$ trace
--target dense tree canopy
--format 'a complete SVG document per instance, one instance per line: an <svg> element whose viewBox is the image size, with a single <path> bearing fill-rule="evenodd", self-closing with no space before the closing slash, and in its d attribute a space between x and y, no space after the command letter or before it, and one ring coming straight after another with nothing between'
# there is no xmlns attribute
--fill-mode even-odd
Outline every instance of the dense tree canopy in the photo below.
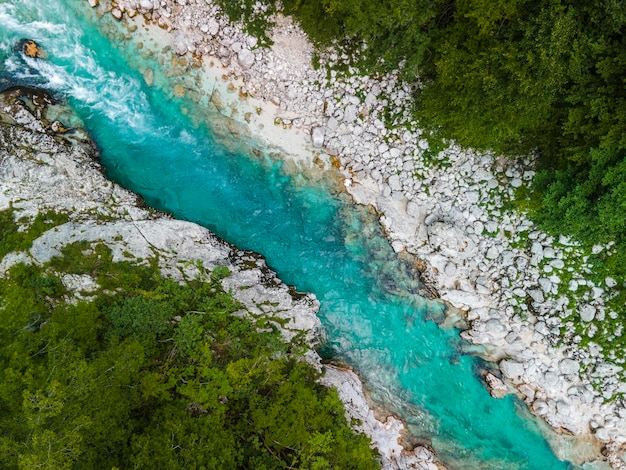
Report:
<svg viewBox="0 0 626 470"><path fill-rule="evenodd" d="M229 271L218 267L205 282L191 281L185 285L163 278L155 267L126 262L114 263L109 248L78 243L67 247L62 256L41 267L16 264L0 282L0 467L4 469L31 468L77 469L152 468L259 469L302 468L377 469L367 437L355 434L347 424L336 392L317 384L318 371L299 359L302 344L284 342L276 328L262 318L255 323L231 314L242 307L222 289L220 281ZM99 287L97 292L83 292L84 301L67 292L60 276L68 274L93 276ZM19 243L24 237L16 232L5 237L1 245Z"/></svg>
<svg viewBox="0 0 626 470"><path fill-rule="evenodd" d="M509 154L535 152L538 156L539 173L535 181L534 216L543 228L553 233L571 234L585 244L616 242L616 248L607 258L599 261L606 273L624 281L626 274L626 3L618 1L588 2L508 2L489 17L490 2L456 2L455 19L439 31L433 42L433 59L423 63L428 85L417 95L418 113L432 128L469 146L492 149Z"/></svg>

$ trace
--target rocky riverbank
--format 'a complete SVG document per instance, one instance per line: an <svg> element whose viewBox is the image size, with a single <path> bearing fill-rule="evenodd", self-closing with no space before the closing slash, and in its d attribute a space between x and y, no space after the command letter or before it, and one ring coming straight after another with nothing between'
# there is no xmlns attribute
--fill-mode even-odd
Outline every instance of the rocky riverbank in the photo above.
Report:
<svg viewBox="0 0 626 470"><path fill-rule="evenodd" d="M527 184L534 175L532 158L514 162L491 155L478 155L454 146L434 151L410 116L410 89L392 74L376 79L354 73L338 74L331 66L343 58L331 50L321 56L327 68L314 69L311 63L312 49L301 30L286 17L275 18L272 48L257 47L257 39L244 33L242 26L230 23L217 5L205 0L120 0L98 6L99 13L109 12L133 32L149 23L171 33L168 40L175 56L205 69L205 76L213 77L210 102L225 116L259 138L284 150L295 171L339 166L346 188L358 203L374 205L396 251L409 251L425 262L424 277L442 298L464 313L470 325L461 335L469 342L483 347L485 357L500 364L500 372L486 375L494 394L513 392L521 396L533 412L557 429L591 442L578 460L595 459L599 445L614 468L626 468L626 409L624 405L623 357L594 340L594 336L621 337L621 326L608 330L606 320L618 317L603 302L624 286L612 278L591 282L585 251L565 237L555 239L539 231L522 213L505 209L517 190ZM197 87L180 79L178 94L198 92ZM611 245L594 247L594 254L611 249Z"/></svg>
<svg viewBox="0 0 626 470"><path fill-rule="evenodd" d="M35 90L15 89L0 93L0 210L12 208L22 223L50 210L67 214L71 220L42 233L27 251L9 253L0 260L0 276L16 263L43 264L59 253L62 247L77 241L105 243L111 249L115 262L157 259L163 275L182 281L192 279L217 266L226 266L232 274L222 280L225 290L231 290L236 299L245 306L245 314L262 315L276 319L275 323L287 338L303 333L311 346L317 345L321 325L316 313L320 304L313 295L296 293L279 279L267 266L264 259L254 253L239 250L198 225L173 219L164 214L146 208L136 195L107 180L96 160L96 150L88 136L79 129L67 129L58 121L50 121L47 117L48 108L54 107L49 96ZM407 452L398 444L403 424L392 416L378 422L367 404L360 381L353 373L330 366L323 366L318 355L311 350L306 358L319 368L328 369L322 381L329 386L336 386L346 406L348 417L360 420L359 429L369 435L381 454L381 460L385 468L405 468L436 469L434 455L422 446ZM95 285L89 276L65 275L62 280L68 290L78 298L86 298ZM56 108L50 115L60 113Z"/></svg>

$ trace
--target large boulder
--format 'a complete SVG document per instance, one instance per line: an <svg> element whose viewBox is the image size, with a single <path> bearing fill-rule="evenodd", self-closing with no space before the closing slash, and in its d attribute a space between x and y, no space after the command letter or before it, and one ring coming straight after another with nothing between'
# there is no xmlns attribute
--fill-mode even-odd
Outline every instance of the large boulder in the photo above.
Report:
<svg viewBox="0 0 626 470"><path fill-rule="evenodd" d="M579 312L581 320L585 322L590 322L594 320L596 313L596 308L591 305L584 305L579 308Z"/></svg>
<svg viewBox="0 0 626 470"><path fill-rule="evenodd" d="M251 67L254 63L255 59L254 53L250 50L246 48L241 48L237 54L237 59L239 64L243 69L247 69Z"/></svg>
<svg viewBox="0 0 626 470"><path fill-rule="evenodd" d="M520 381L524 375L525 371L524 364L516 361L510 360L502 360L499 365L502 372L505 377L513 381Z"/></svg>
<svg viewBox="0 0 626 470"><path fill-rule="evenodd" d="M447 222L437 221L428 226L428 236L430 244L434 249L441 252L444 256L448 256L452 258L461 258L465 259L475 256L477 249L475 243L457 226Z"/></svg>
<svg viewBox="0 0 626 470"><path fill-rule="evenodd" d="M18 44L18 48L27 56L32 58L43 59L47 57L46 53L43 50L38 43L31 39L24 39Z"/></svg>
<svg viewBox="0 0 626 470"><path fill-rule="evenodd" d="M315 127L312 131L312 138L313 146L317 148L321 148L324 144L325 130L323 127Z"/></svg>
<svg viewBox="0 0 626 470"><path fill-rule="evenodd" d="M559 364L559 369L561 373L565 375L578 374L580 368L580 364L579 362L569 358L564 358L566 359L561 360Z"/></svg>
<svg viewBox="0 0 626 470"><path fill-rule="evenodd" d="M488 386L489 390L491 396L495 398L502 398L508 394L509 392L508 388L502 380L494 375L489 371L485 376L485 380Z"/></svg>
<svg viewBox="0 0 626 470"><path fill-rule="evenodd" d="M176 53L180 56L186 55L188 48L184 34L179 31L174 31L172 38L173 39L172 43L172 47Z"/></svg>

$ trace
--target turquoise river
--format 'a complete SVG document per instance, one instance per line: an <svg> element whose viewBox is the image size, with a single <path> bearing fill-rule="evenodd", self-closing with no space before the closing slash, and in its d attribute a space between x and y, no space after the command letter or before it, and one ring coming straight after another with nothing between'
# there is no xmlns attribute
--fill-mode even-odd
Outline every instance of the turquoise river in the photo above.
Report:
<svg viewBox="0 0 626 470"><path fill-rule="evenodd" d="M414 436L428 440L446 465L453 469L563 469L576 467L555 457L540 429L540 425L515 398L492 399L478 375L485 364L465 352L456 329L440 327L433 319L441 318L444 306L417 295L419 286L408 262L400 260L382 235L375 216L318 181L314 183L284 173L279 160L241 150L229 150L217 143L205 126L195 125L181 110L182 105L193 112L195 104L172 98L165 88L147 88L138 69L138 60L123 41L112 41L98 29L105 23L93 16L85 0L0 0L0 90L14 85L42 87L69 104L75 115L66 117L66 124L81 123L96 141L109 177L143 196L147 203L183 219L199 222L236 246L261 253L283 280L300 290L314 292L321 302L320 316L328 338L322 354L355 367L378 403L402 417ZM21 38L33 38L50 54L47 60L28 59L15 48ZM159 63L150 64L158 75Z"/></svg>

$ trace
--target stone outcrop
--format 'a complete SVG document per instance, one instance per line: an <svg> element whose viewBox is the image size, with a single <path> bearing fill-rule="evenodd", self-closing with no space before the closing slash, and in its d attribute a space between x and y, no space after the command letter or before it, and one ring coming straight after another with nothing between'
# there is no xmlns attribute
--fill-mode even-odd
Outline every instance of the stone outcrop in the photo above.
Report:
<svg viewBox="0 0 626 470"><path fill-rule="evenodd" d="M25 55L31 58L46 58L46 54L40 46L34 40L30 39L25 39L20 42L19 47Z"/></svg>

